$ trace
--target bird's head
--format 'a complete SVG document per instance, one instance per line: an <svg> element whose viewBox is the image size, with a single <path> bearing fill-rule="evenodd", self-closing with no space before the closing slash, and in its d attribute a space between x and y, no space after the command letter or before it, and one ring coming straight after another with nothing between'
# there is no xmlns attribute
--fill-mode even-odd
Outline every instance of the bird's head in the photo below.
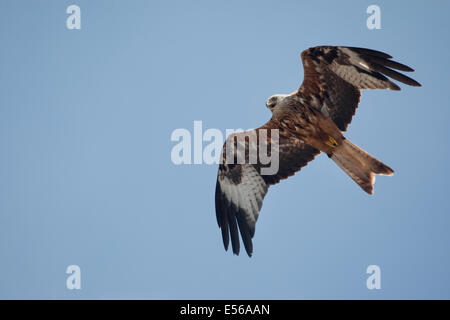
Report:
<svg viewBox="0 0 450 320"><path fill-rule="evenodd" d="M279 104L284 98L288 96L287 94L275 94L277 95L273 95L267 99L266 104L267 108L269 108L272 113L277 104Z"/></svg>

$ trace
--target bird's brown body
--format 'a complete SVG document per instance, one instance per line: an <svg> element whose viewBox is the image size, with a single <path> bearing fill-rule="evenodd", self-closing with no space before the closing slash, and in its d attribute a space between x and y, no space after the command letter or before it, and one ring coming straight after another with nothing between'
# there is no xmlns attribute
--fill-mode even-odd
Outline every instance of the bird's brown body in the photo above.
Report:
<svg viewBox="0 0 450 320"><path fill-rule="evenodd" d="M282 103L278 105L273 112L272 121L278 122L279 130L286 130L286 135L290 135L290 138L298 139L319 150L329 155L331 155L336 147L342 143L344 137L339 129L336 125L329 117L325 116L318 110L302 103L302 100L296 93L284 99Z"/></svg>

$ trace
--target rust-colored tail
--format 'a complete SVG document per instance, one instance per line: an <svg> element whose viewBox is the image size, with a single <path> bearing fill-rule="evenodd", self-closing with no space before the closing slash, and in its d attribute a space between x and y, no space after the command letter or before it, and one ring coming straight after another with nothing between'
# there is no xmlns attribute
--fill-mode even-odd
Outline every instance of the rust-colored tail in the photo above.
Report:
<svg viewBox="0 0 450 320"><path fill-rule="evenodd" d="M330 158L342 169L365 191L370 194L373 194L373 185L375 181L375 174L387 175L390 176L395 172L391 168L379 161L357 146L352 143L348 140L344 139L341 145L337 146Z"/></svg>

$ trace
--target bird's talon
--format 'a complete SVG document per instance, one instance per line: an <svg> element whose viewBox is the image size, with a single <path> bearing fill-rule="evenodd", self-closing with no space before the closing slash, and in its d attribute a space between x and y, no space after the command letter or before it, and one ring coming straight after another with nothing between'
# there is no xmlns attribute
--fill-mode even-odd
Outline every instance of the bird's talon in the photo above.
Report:
<svg viewBox="0 0 450 320"><path fill-rule="evenodd" d="M327 140L325 143L326 144L331 147L337 147L338 145L336 141L333 137L329 136L328 142Z"/></svg>

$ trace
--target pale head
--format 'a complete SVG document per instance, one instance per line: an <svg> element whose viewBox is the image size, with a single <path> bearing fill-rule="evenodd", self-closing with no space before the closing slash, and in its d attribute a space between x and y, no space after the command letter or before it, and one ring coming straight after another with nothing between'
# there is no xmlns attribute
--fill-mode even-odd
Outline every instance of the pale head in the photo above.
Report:
<svg viewBox="0 0 450 320"><path fill-rule="evenodd" d="M273 95L266 100L266 104L267 108L269 108L272 113L277 104L279 104L282 100L288 96L288 94L275 94L277 95Z"/></svg>

